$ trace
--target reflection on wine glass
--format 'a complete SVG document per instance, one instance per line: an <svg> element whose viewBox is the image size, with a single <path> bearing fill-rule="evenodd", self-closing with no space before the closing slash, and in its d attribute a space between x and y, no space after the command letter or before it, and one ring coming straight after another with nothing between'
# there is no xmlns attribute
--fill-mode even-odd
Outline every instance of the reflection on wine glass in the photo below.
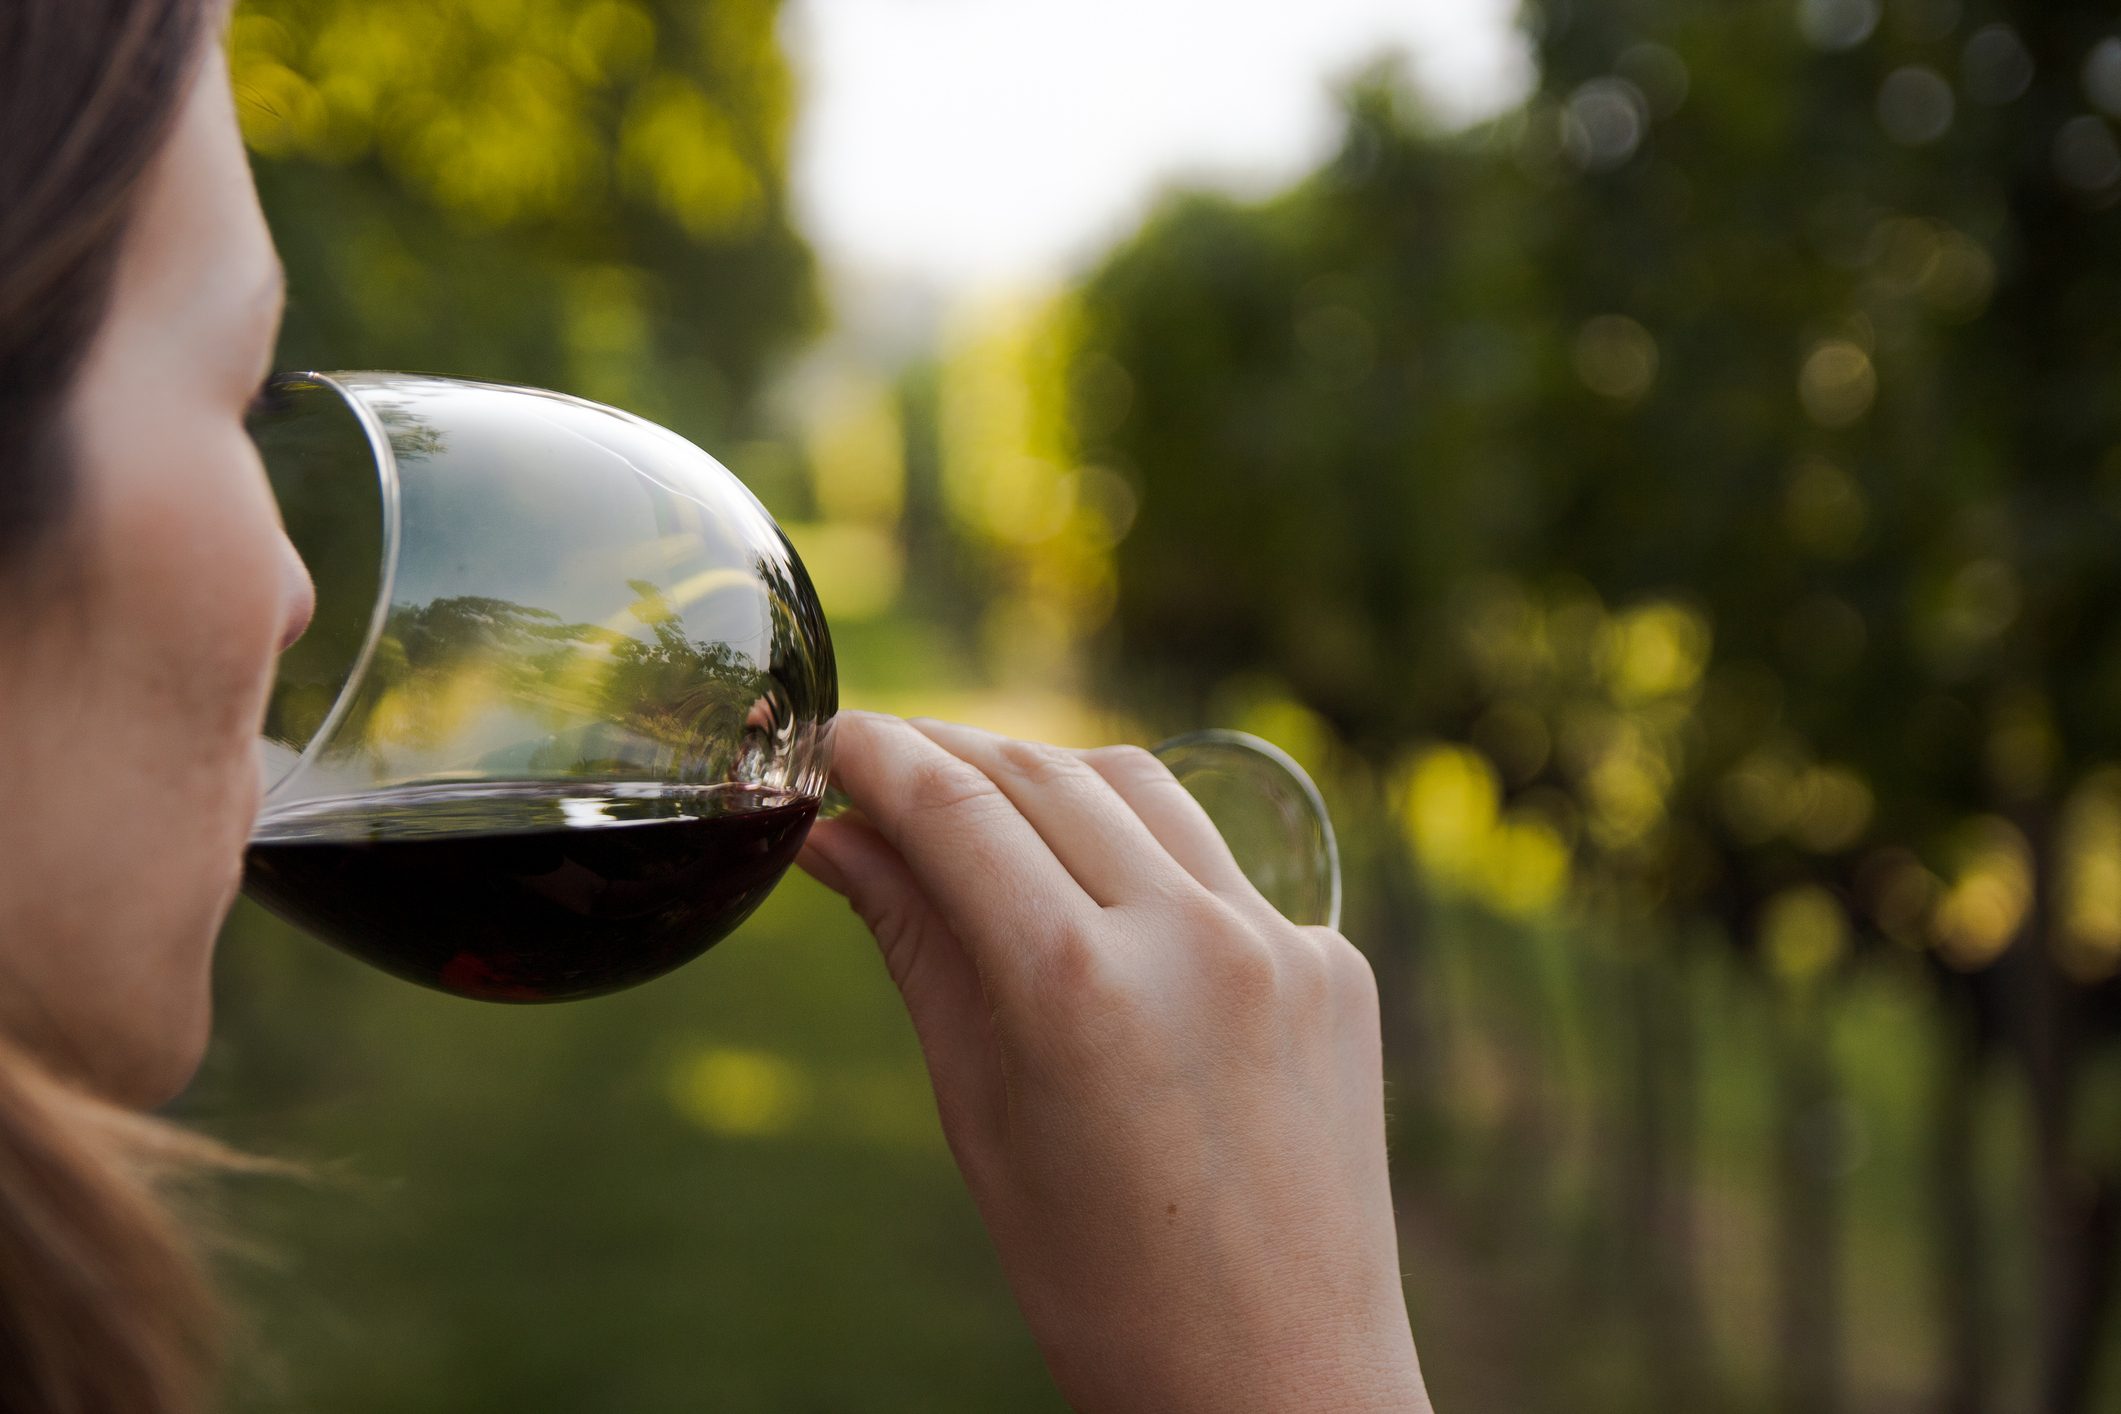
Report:
<svg viewBox="0 0 2121 1414"><path fill-rule="evenodd" d="M1204 808L1224 838L1246 877L1289 921L1338 929L1342 904L1342 879L1336 838L1325 803L1313 780L1289 754L1258 736L1212 727L1171 738L1152 750Z"/></svg>
<svg viewBox="0 0 2121 1414"><path fill-rule="evenodd" d="M275 378L252 424L292 539L318 582L318 611L309 631L282 659L259 748L266 795L247 858L246 889L308 930L401 977L463 995L520 1002L588 996L647 980L689 960L742 923L793 862L825 792L837 683L829 632L803 564L763 506L721 465L676 434L608 407L538 390L420 375L373 372ZM1251 878L1298 922L1336 922L1339 878L1323 807L1300 769L1262 742L1200 733L1160 748L1224 830Z"/></svg>

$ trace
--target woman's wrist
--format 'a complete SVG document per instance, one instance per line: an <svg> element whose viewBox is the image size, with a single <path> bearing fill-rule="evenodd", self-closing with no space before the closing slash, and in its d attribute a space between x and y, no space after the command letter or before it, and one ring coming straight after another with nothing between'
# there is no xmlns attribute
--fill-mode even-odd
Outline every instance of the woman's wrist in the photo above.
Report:
<svg viewBox="0 0 2121 1414"><path fill-rule="evenodd" d="M1397 1333L1383 1332L1367 1339L1345 1338L1260 1352L1254 1357L1232 1362L1219 1389L1185 1407L1228 1414L1421 1414L1429 1409L1412 1339L1402 1321Z"/></svg>
<svg viewBox="0 0 2121 1414"><path fill-rule="evenodd" d="M1154 1324L1129 1322L1147 1337L1132 1348L1086 1328L1079 1340L1053 1339L1050 1330L1039 1332L1042 1350L1059 1387L1079 1414L1362 1414L1426 1414L1430 1410L1413 1341L1402 1307L1396 1315L1381 1312L1376 1321L1340 1320L1313 1324L1296 1317L1250 1331L1243 1320L1217 1320L1207 1329L1188 1331L1194 1320L1174 1312Z"/></svg>

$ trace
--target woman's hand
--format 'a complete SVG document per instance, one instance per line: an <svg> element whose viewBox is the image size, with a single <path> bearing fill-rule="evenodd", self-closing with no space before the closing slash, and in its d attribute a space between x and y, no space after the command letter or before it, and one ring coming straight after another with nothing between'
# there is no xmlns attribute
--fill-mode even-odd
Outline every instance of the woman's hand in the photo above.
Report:
<svg viewBox="0 0 2121 1414"><path fill-rule="evenodd" d="M1006 1275L1064 1396L1084 1411L1402 1411L1427 1409L1403 1301L1386 1164L1377 995L1367 961L1335 931L1290 925L1246 882L1205 813L1152 755L1132 747L1075 753L939 722L845 712L835 724L836 778L861 815L818 824L802 857L808 871L849 899L876 936L924 1048L945 1135L999 1250Z"/></svg>

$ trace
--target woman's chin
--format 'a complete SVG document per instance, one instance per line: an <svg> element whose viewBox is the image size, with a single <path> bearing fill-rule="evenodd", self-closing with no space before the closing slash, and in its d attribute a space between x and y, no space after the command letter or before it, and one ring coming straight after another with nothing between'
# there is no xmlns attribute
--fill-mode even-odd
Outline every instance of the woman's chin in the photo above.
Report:
<svg viewBox="0 0 2121 1414"><path fill-rule="evenodd" d="M131 1108L148 1111L166 1104L182 1093L197 1075L207 1052L211 1028L211 990L202 985L191 998L171 997L171 1004L156 1016L152 1028L139 1026L135 1017L123 1034L110 1036L109 1043L91 1052L96 1060L83 1079L101 1096Z"/></svg>
<svg viewBox="0 0 2121 1414"><path fill-rule="evenodd" d="M142 1111L155 1109L176 1098L194 1079L205 1057L210 1026L210 1008L201 1005L195 1015L169 1016L150 1033L131 1023L122 1027L103 1024L107 1019L74 1018L71 1025L54 1026L50 1017L43 1026L9 1026L9 1041L54 1076L111 1102Z"/></svg>
<svg viewBox="0 0 2121 1414"><path fill-rule="evenodd" d="M211 1017L202 1013L194 1035L188 1035L180 1047L169 1048L141 1071L131 1092L120 1097L125 1103L141 1109L157 1108L175 1099L189 1087L201 1068L207 1051Z"/></svg>

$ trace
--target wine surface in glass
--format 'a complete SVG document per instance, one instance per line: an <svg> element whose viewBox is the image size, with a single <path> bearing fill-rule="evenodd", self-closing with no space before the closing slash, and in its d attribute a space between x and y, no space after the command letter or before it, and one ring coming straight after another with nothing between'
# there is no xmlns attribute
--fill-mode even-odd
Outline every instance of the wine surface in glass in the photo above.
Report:
<svg viewBox="0 0 2121 1414"><path fill-rule="evenodd" d="M245 891L299 927L397 976L461 996L504 1002L559 1001L598 995L649 980L684 964L730 933L755 909L792 863L817 813L817 798L753 787L607 783L579 785L549 782L418 786L306 804L264 817L246 855Z"/></svg>

